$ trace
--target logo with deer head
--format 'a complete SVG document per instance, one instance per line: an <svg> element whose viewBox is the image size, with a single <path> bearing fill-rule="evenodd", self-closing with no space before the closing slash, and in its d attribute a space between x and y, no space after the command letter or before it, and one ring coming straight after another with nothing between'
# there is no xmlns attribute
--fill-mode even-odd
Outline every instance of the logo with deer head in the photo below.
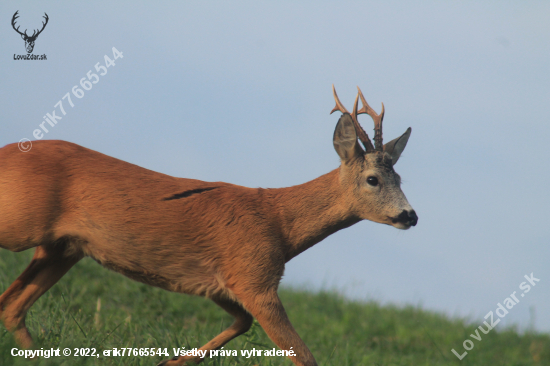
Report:
<svg viewBox="0 0 550 366"><path fill-rule="evenodd" d="M35 42L38 36L44 29L47 24L49 19L47 14L45 12L45 16L42 17L45 18L45 22L41 22L43 23L42 29L38 30L34 30L33 35L29 36L26 29L23 33L19 31L19 25L16 29L16 19L19 18L17 10L12 19L12 26L15 31L20 34L22 38L25 42L25 46L28 54L32 53L34 48Z"/></svg>

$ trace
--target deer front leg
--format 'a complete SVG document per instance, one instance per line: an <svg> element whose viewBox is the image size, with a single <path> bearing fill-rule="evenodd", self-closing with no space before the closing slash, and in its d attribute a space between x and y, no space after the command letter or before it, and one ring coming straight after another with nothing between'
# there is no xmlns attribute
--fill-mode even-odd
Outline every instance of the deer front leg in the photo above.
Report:
<svg viewBox="0 0 550 366"><path fill-rule="evenodd" d="M297 333L293 327L279 298L276 290L271 290L260 295L247 297L243 297L243 304L258 321L271 340L282 350L290 350L294 351L295 356L289 358L293 363L299 366L316 366L317 362L304 342Z"/></svg>
<svg viewBox="0 0 550 366"><path fill-rule="evenodd" d="M206 351L206 356L208 356L210 350L218 349L234 338L248 331L252 325L253 317L238 303L232 300L219 298L221 299L213 299L214 302L235 318L233 324L198 350L202 351ZM177 356L169 360L161 362L156 366L175 366L186 365L187 361L193 362L195 364L201 363L203 359L199 357L185 356Z"/></svg>

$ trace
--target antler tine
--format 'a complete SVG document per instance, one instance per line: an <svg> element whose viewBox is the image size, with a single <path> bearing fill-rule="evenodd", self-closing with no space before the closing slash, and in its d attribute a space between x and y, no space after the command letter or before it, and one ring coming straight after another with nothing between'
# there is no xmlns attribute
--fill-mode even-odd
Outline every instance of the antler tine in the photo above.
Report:
<svg viewBox="0 0 550 366"><path fill-rule="evenodd" d="M336 105L332 111L329 113L331 114L336 111L339 111L343 113L349 113L340 101L338 97L335 89L334 84L332 86L334 98L336 103Z"/></svg>
<svg viewBox="0 0 550 366"><path fill-rule="evenodd" d="M382 109L380 114L376 114L376 112L369 106L364 97L359 87L357 87L358 91L358 95L361 99L363 106L356 114L360 114L365 113L370 115L374 122L375 128L374 127L375 132L374 141L375 146L375 150L379 151L383 151L382 127L382 123L385 111L383 102L382 105Z"/></svg>
<svg viewBox="0 0 550 366"><path fill-rule="evenodd" d="M367 134L359 123L357 117L358 113L357 108L358 108L358 104L359 94L358 94L355 99L354 104L352 115L351 115L356 128L357 133L359 138L363 144L365 148L366 152L371 152L375 150L375 149L370 139Z"/></svg>

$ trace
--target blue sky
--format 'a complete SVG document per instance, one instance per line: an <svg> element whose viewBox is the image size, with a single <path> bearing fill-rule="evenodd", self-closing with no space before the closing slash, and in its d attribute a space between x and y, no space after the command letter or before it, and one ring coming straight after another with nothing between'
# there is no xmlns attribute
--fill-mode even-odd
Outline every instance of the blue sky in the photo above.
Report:
<svg viewBox="0 0 550 366"><path fill-rule="evenodd" d="M365 2L328 1L280 2L102 2L82 3L49 1L26 3L3 1L0 5L0 101L2 108L0 146L32 136L46 113L52 113L55 104L82 78L115 47L124 54L81 100L73 97L73 109L63 102L67 113L43 138L67 140L153 170L180 177L229 182L250 187L281 187L304 183L340 165L331 141L338 114L328 115L334 104L330 87L334 83L344 104L351 108L358 84L375 110L385 103L384 136L388 141L412 127L410 142L395 168L403 179L403 190L419 216L419 224L407 232L365 221L330 237L288 263L283 284L315 288L336 288L353 298L378 300L384 303L411 304L457 316L466 316L478 324L524 281L524 275L532 273L541 281L513 308L498 327L519 323L523 329L533 323L538 330L550 332L550 287L548 206L550 111L550 4L541 1ZM50 16L48 25L37 40L33 54L47 54L47 61L15 61L14 55L25 54L24 42L9 23L19 9L21 29L39 27L44 11ZM364 115L360 120L368 133L373 123Z"/></svg>

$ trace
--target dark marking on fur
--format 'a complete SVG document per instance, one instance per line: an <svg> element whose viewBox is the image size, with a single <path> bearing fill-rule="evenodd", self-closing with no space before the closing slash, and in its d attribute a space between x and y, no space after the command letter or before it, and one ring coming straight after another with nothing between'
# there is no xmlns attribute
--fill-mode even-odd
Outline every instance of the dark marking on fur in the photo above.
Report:
<svg viewBox="0 0 550 366"><path fill-rule="evenodd" d="M173 291L173 284L166 278L160 275L152 273L149 273L143 269L136 263L129 263L129 266L135 267L133 269L127 268L119 265L111 261L101 261L97 259L92 257L96 262L100 264L104 267L113 271L124 275L133 280L149 285Z"/></svg>
<svg viewBox="0 0 550 366"><path fill-rule="evenodd" d="M171 200L189 197L189 196L218 188L219 187L209 187L207 188L202 188L185 191L181 193L175 194L171 197L163 198L163 201Z"/></svg>

